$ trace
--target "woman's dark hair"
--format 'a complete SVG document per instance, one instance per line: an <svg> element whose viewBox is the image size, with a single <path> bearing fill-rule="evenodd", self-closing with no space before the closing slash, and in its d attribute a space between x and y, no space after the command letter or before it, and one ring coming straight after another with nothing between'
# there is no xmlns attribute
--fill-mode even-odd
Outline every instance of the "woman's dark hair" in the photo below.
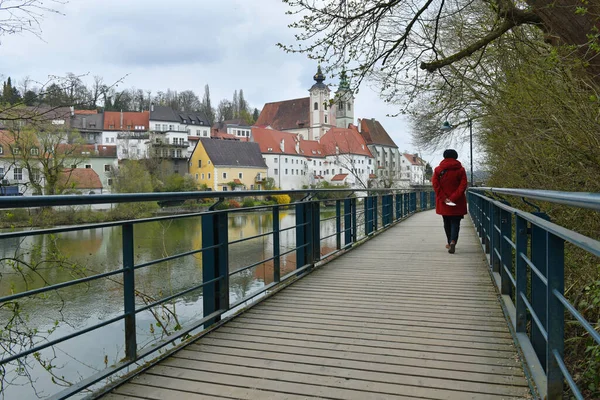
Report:
<svg viewBox="0 0 600 400"><path fill-rule="evenodd" d="M456 150L452 149L448 149L444 151L443 156L445 158L457 159L458 158L458 154Z"/></svg>

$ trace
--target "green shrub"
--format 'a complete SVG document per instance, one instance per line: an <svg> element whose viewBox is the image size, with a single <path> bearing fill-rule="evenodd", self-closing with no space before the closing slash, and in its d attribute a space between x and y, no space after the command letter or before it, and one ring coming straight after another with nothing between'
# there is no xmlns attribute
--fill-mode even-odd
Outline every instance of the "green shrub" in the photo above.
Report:
<svg viewBox="0 0 600 400"><path fill-rule="evenodd" d="M244 208L253 207L255 206L255 204L254 200L250 198L245 198L242 204L242 205Z"/></svg>

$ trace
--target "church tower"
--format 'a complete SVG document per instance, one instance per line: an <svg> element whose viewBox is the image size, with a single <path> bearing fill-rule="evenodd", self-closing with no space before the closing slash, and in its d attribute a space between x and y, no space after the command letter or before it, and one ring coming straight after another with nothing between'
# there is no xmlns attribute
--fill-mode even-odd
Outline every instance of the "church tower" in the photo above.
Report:
<svg viewBox="0 0 600 400"><path fill-rule="evenodd" d="M350 87L345 69L341 72L339 87L335 94L336 118L336 126L342 128L348 128L349 124L354 123L354 97Z"/></svg>
<svg viewBox="0 0 600 400"><path fill-rule="evenodd" d="M319 64L317 72L313 77L316 82L309 90L310 96L310 119L309 140L317 140L325 133L334 122L331 120L332 114L330 111L329 103L330 91L329 87L324 83L325 77Z"/></svg>

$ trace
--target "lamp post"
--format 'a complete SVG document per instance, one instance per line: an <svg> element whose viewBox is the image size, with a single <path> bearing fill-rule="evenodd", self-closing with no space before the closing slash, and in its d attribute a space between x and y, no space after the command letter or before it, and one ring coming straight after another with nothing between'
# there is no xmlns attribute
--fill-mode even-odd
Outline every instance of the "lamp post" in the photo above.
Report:
<svg viewBox="0 0 600 400"><path fill-rule="evenodd" d="M470 186L472 187L474 186L473 163L473 147L472 124L472 120L467 113L468 120L469 134L470 142L469 140L470 146ZM452 126L448 121L445 121L439 129L446 132L453 130L456 126ZM458 110L466 113L464 110Z"/></svg>

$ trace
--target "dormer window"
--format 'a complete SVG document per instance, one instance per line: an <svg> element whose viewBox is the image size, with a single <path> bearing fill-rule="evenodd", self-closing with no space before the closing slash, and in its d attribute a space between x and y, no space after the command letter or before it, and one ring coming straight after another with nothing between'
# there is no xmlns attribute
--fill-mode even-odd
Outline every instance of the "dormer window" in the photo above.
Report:
<svg viewBox="0 0 600 400"><path fill-rule="evenodd" d="M267 150L269 151L267 152L272 152L273 150L274 149L269 147Z"/></svg>
<svg viewBox="0 0 600 400"><path fill-rule="evenodd" d="M3 154L4 152L3 147L4 146L0 145L0 154Z"/></svg>
<svg viewBox="0 0 600 400"><path fill-rule="evenodd" d="M21 152L19 147L15 147L12 149L12 153L15 154L20 154Z"/></svg>
<svg viewBox="0 0 600 400"><path fill-rule="evenodd" d="M30 154L35 156L39 155L39 149L36 147L32 147L30 150Z"/></svg>

